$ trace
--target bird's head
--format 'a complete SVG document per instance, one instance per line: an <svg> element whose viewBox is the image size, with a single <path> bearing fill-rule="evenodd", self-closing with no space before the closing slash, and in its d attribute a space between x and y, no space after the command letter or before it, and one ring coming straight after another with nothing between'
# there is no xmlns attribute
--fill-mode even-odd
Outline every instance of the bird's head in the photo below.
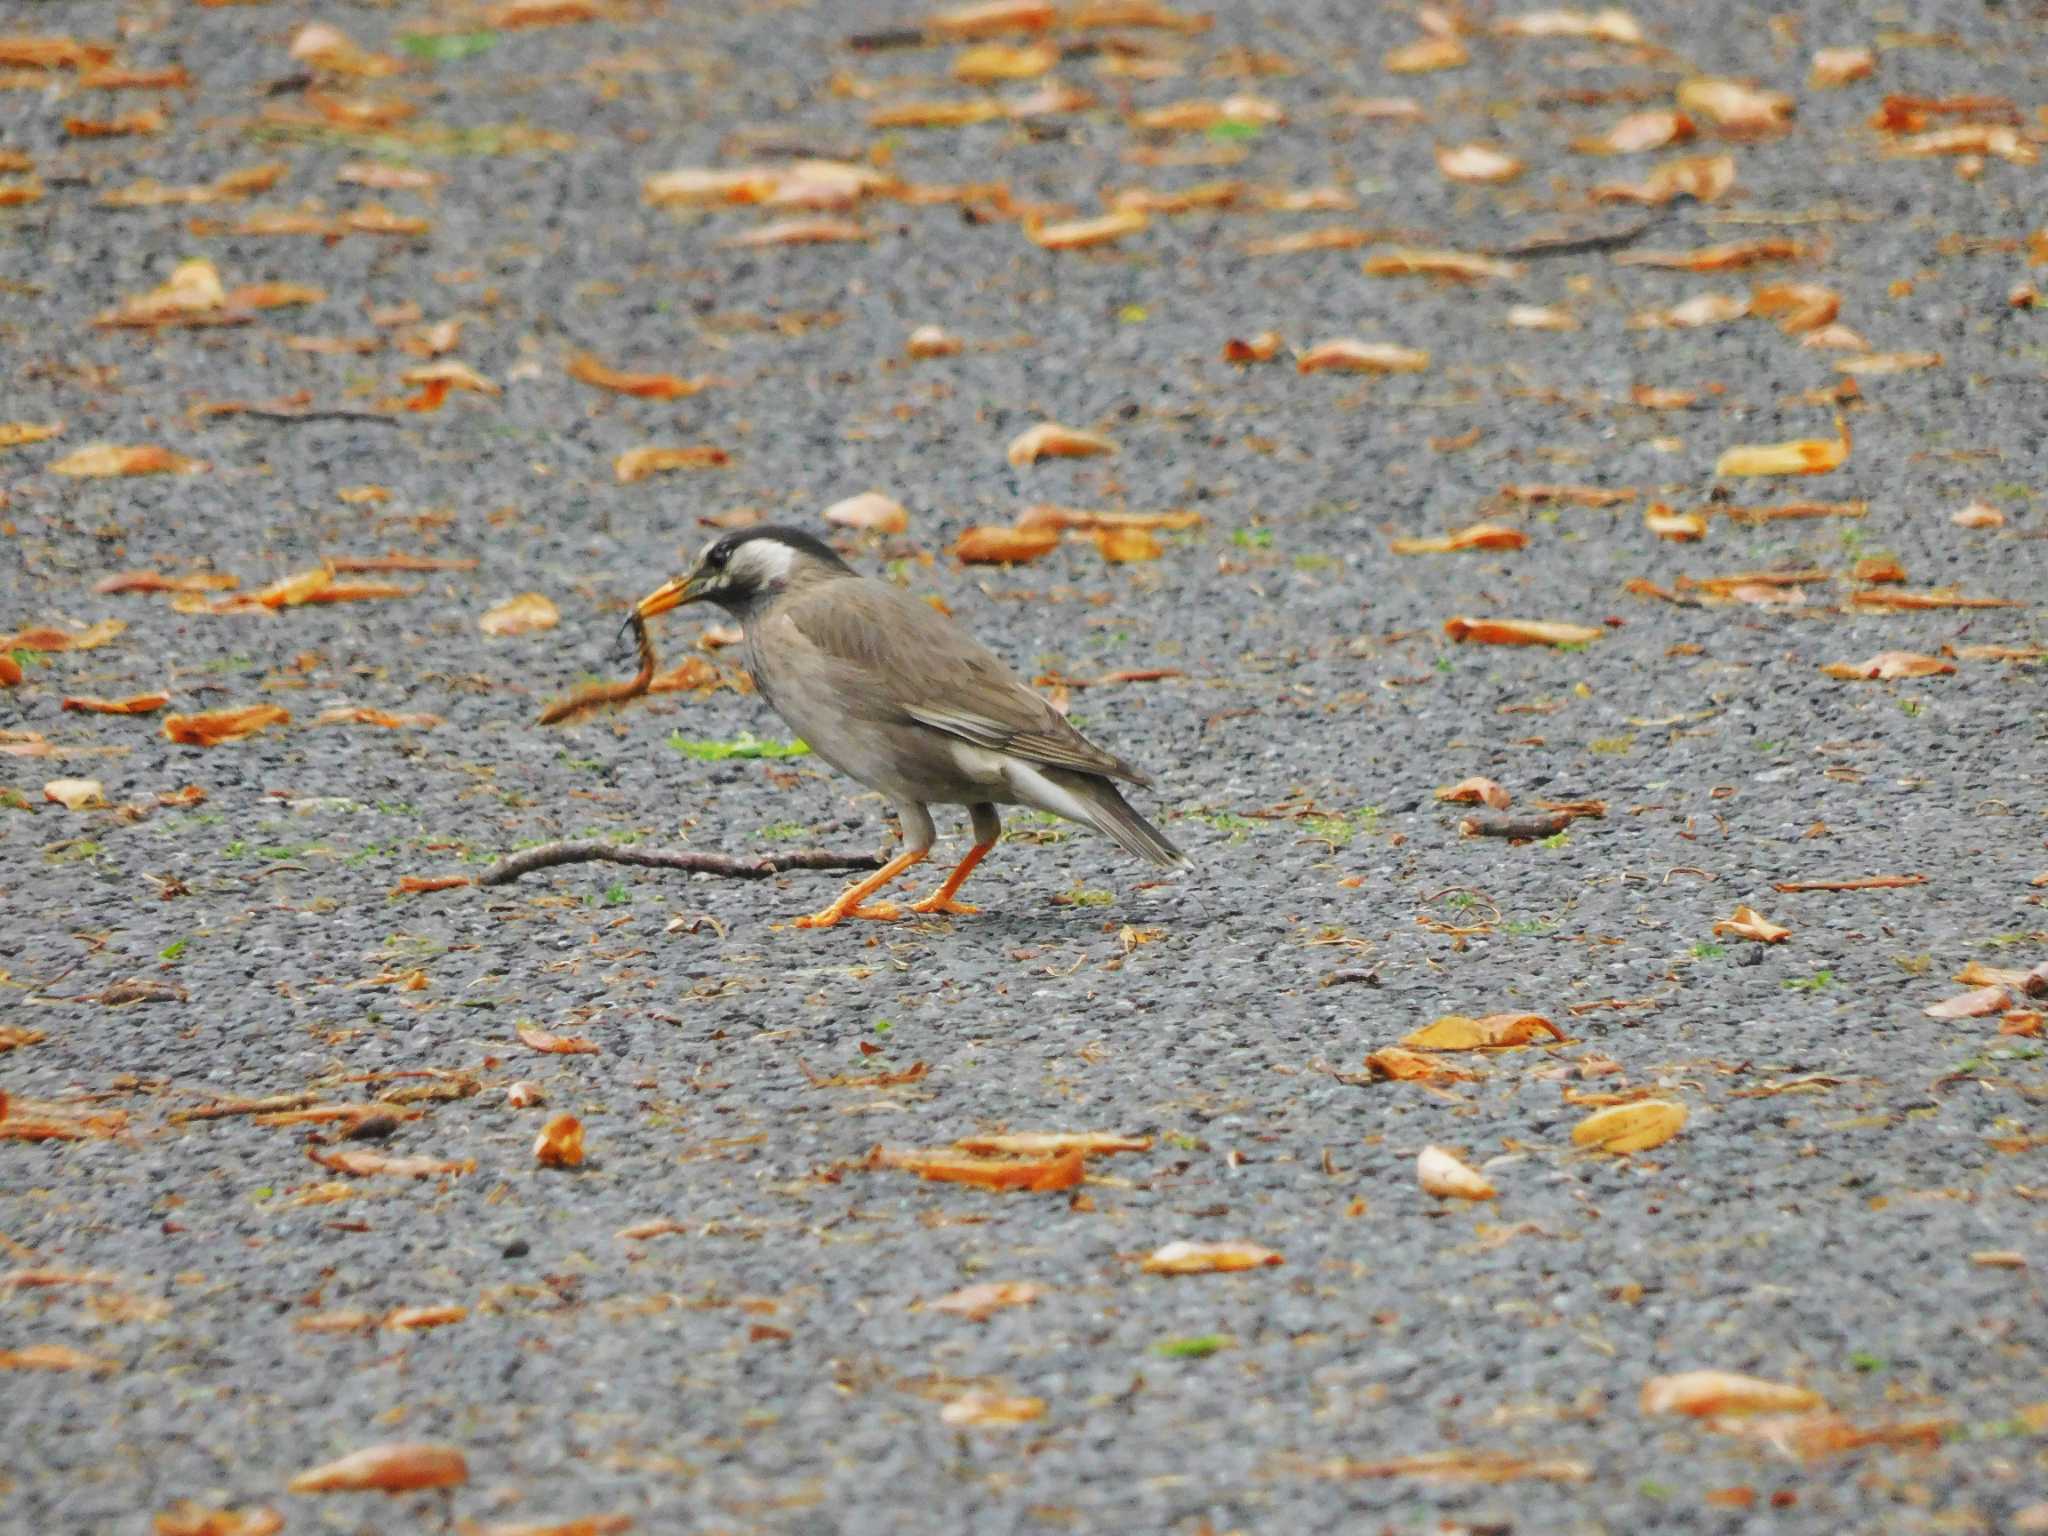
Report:
<svg viewBox="0 0 2048 1536"><path fill-rule="evenodd" d="M856 574L828 545L806 532L785 526L764 526L726 534L707 544L690 573L665 583L638 603L635 612L643 620L684 604L707 599L740 617L761 601L807 582Z"/></svg>

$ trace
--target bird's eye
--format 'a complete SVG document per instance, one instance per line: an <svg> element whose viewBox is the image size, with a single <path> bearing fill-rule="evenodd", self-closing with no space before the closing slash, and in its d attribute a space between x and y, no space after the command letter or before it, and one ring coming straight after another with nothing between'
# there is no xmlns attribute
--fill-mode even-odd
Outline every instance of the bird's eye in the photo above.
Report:
<svg viewBox="0 0 2048 1536"><path fill-rule="evenodd" d="M705 557L705 564L713 569L724 569L728 562L730 551L726 545L720 544L708 551Z"/></svg>

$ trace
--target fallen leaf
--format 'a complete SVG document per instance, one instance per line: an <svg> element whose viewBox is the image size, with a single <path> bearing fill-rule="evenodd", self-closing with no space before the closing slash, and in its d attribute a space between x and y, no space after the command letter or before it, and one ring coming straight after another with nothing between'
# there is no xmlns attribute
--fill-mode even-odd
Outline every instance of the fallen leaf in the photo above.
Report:
<svg viewBox="0 0 2048 1536"><path fill-rule="evenodd" d="M1632 250L1619 253L1613 258L1617 265L1701 272L1729 271L1769 262L1803 260L1811 254L1808 247L1784 237L1770 237L1744 241L1728 242L1686 250Z"/></svg>
<svg viewBox="0 0 2048 1536"><path fill-rule="evenodd" d="M432 729L444 723L443 718L430 713L416 712L400 714L364 706L343 705L327 708L312 720L313 725L361 724L390 729Z"/></svg>
<svg viewBox="0 0 2048 1536"><path fill-rule="evenodd" d="M1469 62L1470 53L1457 37L1448 35L1433 35L1386 52L1382 61L1385 69L1394 74L1426 73L1461 67Z"/></svg>
<svg viewBox="0 0 2048 1536"><path fill-rule="evenodd" d="M2005 124L1971 123L1909 136L1887 143L1883 150L1888 158L1922 158L1946 155L1993 155L2017 165L2030 166L2039 162L2039 152L2017 128Z"/></svg>
<svg viewBox="0 0 2048 1536"><path fill-rule="evenodd" d="M901 534L907 532L909 521L907 510L899 503L878 492L867 492L834 503L826 508L822 514L825 521L838 526L882 534Z"/></svg>
<svg viewBox="0 0 2048 1536"><path fill-rule="evenodd" d="M406 1492L421 1489L461 1486L468 1481L467 1463L461 1452L451 1447L417 1443L394 1443L372 1446L298 1474L287 1483L287 1491L297 1494L348 1491Z"/></svg>
<svg viewBox="0 0 2048 1536"><path fill-rule="evenodd" d="M1516 550L1526 547L1529 538L1521 530L1500 524L1480 523L1442 535L1401 537L1391 540L1389 547L1392 553L1399 555L1487 550Z"/></svg>
<svg viewBox="0 0 2048 1536"><path fill-rule="evenodd" d="M403 876L393 888L391 894L396 895L428 893L469 886L472 882L469 876L458 875L436 877Z"/></svg>
<svg viewBox="0 0 2048 1536"><path fill-rule="evenodd" d="M1695 125L1682 111L1660 109L1633 113L1619 120L1604 135L1575 138L1570 147L1577 152L1600 155L1629 154L1658 149L1689 140L1696 135Z"/></svg>
<svg viewBox="0 0 2048 1536"><path fill-rule="evenodd" d="M619 454L613 464L615 479L621 484L635 483L654 474L679 470L726 467L731 461L727 451L708 445L685 447L642 447Z"/></svg>
<svg viewBox="0 0 2048 1536"><path fill-rule="evenodd" d="M1029 1282L983 1282L957 1290L926 1304L928 1310L947 1312L975 1322L985 1321L999 1310L1033 1304L1044 1292L1045 1287Z"/></svg>
<svg viewBox="0 0 2048 1536"><path fill-rule="evenodd" d="M288 711L276 705L260 704L193 714L175 714L164 716L161 731L165 739L180 744L207 747L243 739L273 726L288 723L291 717Z"/></svg>
<svg viewBox="0 0 2048 1536"><path fill-rule="evenodd" d="M550 1118L538 1135L534 1144L534 1157L539 1164L547 1167L568 1168L581 1166L584 1160L584 1136L582 1123L573 1114L561 1113Z"/></svg>
<svg viewBox="0 0 2048 1536"><path fill-rule="evenodd" d="M1538 39L1564 38L1625 44L1640 44L1646 41L1639 23L1626 11L1618 7L1606 7L1596 13L1557 9L1527 13L1497 20L1492 28L1497 34Z"/></svg>
<svg viewBox="0 0 2048 1536"><path fill-rule="evenodd" d="M1688 329L1724 325L1751 313L1751 301L1741 296L1709 292L1696 295L1666 309L1640 311L1630 317L1629 324L1632 329Z"/></svg>
<svg viewBox="0 0 2048 1536"><path fill-rule="evenodd" d="M963 39L1017 32L1030 33L1049 29L1057 19L1058 12L1051 0L983 0L932 14L924 23L925 33L938 38Z"/></svg>
<svg viewBox="0 0 2048 1536"><path fill-rule="evenodd" d="M1224 361L1240 364L1267 362L1276 357L1283 345L1283 337L1276 331L1263 331L1248 340L1233 338L1226 341L1222 353Z"/></svg>
<svg viewBox="0 0 2048 1536"><path fill-rule="evenodd" d="M522 1044L535 1051L558 1054L601 1054L601 1047L582 1037L560 1036L523 1023L515 1026L515 1034Z"/></svg>
<svg viewBox="0 0 2048 1536"><path fill-rule="evenodd" d="M467 364L452 358L443 359L409 368L401 376L401 381L411 385L460 390L494 396L502 394L502 387L478 373Z"/></svg>
<svg viewBox="0 0 2048 1536"><path fill-rule="evenodd" d="M1051 1156L1077 1150L1087 1156L1151 1150L1153 1139L1105 1132L1029 1132L971 1136L957 1140L954 1145L964 1151L978 1155Z"/></svg>
<svg viewBox="0 0 2048 1536"><path fill-rule="evenodd" d="M1489 1180L1443 1148L1432 1145L1424 1148L1417 1158L1417 1175L1420 1186L1425 1193L1438 1198L1457 1198L1477 1201L1497 1198L1498 1191Z"/></svg>
<svg viewBox="0 0 2048 1536"><path fill-rule="evenodd" d="M1048 1406L1043 1398L1017 1396L985 1391L971 1391L944 1406L941 1413L942 1422L955 1427L984 1427L1020 1424L1042 1418Z"/></svg>
<svg viewBox="0 0 2048 1536"><path fill-rule="evenodd" d="M947 1151L898 1150L878 1149L872 1160L875 1167L913 1171L926 1180L970 1184L988 1188L1048 1192L1079 1186L1085 1176L1084 1153L1073 1149L1034 1159L1002 1159L980 1158Z"/></svg>
<svg viewBox="0 0 2048 1536"><path fill-rule="evenodd" d="M1983 1017L1996 1013L2001 1013L2012 1007L2015 1001L2013 990L2004 984L1994 984L1952 997L1925 1007L1922 1013L1927 1017L1942 1020Z"/></svg>
<svg viewBox="0 0 2048 1536"><path fill-rule="evenodd" d="M328 1150L310 1146L308 1156L323 1167L354 1177L366 1177L384 1174L398 1177L425 1178L443 1174L461 1176L475 1171L475 1159L439 1160L424 1156L393 1156L367 1149L348 1149Z"/></svg>
<svg viewBox="0 0 2048 1536"><path fill-rule="evenodd" d="M234 589L238 584L237 578L227 573L201 571L170 578L152 569L114 574L101 579L92 590L100 594L151 593L172 593L193 594Z"/></svg>
<svg viewBox="0 0 2048 1536"><path fill-rule="evenodd" d="M1121 189L1109 198L1112 208L1150 214L1176 215L1231 207L1245 196L1246 186L1241 180L1224 179L1205 182L1169 191L1141 188Z"/></svg>
<svg viewBox="0 0 2048 1536"><path fill-rule="evenodd" d="M1474 1018L1460 1015L1445 1016L1403 1038L1402 1046L1421 1050L1454 1051L1516 1047L1548 1040L1564 1041L1567 1037L1545 1016L1507 1012Z"/></svg>
<svg viewBox="0 0 2048 1536"><path fill-rule="evenodd" d="M1240 92L1218 101L1187 100L1137 112L1131 118L1132 125L1142 131L1158 133L1189 132L1207 132L1225 124L1256 128L1285 122L1284 111L1277 102Z"/></svg>
<svg viewBox="0 0 2048 1536"><path fill-rule="evenodd" d="M91 779L65 778L46 782L42 788L45 802L59 804L72 811L105 809L107 805L100 781Z"/></svg>
<svg viewBox="0 0 2048 1536"><path fill-rule="evenodd" d="M16 686L23 682L26 674L19 662L11 655L0 653L0 686Z"/></svg>
<svg viewBox="0 0 2048 1536"><path fill-rule="evenodd" d="M1284 1264L1284 1255L1260 1245L1242 1241L1200 1242L1177 1240L1158 1249L1143 1260L1142 1268L1145 1273L1177 1276L1210 1273L1234 1272Z"/></svg>
<svg viewBox="0 0 2048 1536"><path fill-rule="evenodd" d="M1837 318L1841 301L1837 291L1819 284L1804 282L1784 282L1759 285L1752 288L1748 313L1762 317L1778 317L1780 331L1789 335L1805 335L1821 329Z"/></svg>
<svg viewBox="0 0 2048 1536"><path fill-rule="evenodd" d="M505 30L514 30L572 24L599 19L603 14L595 0L504 0L485 13L485 19L493 27Z"/></svg>
<svg viewBox="0 0 2048 1536"><path fill-rule="evenodd" d="M1836 360L1833 366L1837 372L1856 377L1887 375L1943 366L1943 354L1928 352L1871 352Z"/></svg>
<svg viewBox="0 0 2048 1536"><path fill-rule="evenodd" d="M672 374L622 371L608 367L591 354L581 352L571 357L564 370L573 378L595 387L641 399L668 400L686 398L706 388L706 381L682 379Z"/></svg>
<svg viewBox="0 0 2048 1536"><path fill-rule="evenodd" d="M1384 1047L1369 1054L1365 1062L1366 1067L1377 1076L1398 1081L1416 1081L1430 1083L1473 1081L1482 1080L1479 1073L1451 1065L1439 1057L1395 1046Z"/></svg>
<svg viewBox="0 0 2048 1536"><path fill-rule="evenodd" d="M1459 616L1445 622L1444 631L1453 641L1491 644L1556 646L1588 643L1601 637L1606 631L1595 627L1558 622L1473 618Z"/></svg>
<svg viewBox="0 0 2048 1536"><path fill-rule="evenodd" d="M589 1516L564 1521L496 1523L480 1527L464 1521L457 1526L462 1536L621 1536L635 1527L634 1517L621 1513L607 1515Z"/></svg>
<svg viewBox="0 0 2048 1536"><path fill-rule="evenodd" d="M399 1331L413 1331L448 1325L466 1320L471 1309L458 1303L394 1308L380 1321L384 1329Z"/></svg>
<svg viewBox="0 0 2048 1536"><path fill-rule="evenodd" d="M541 593L529 592L504 600L486 611L478 621L481 632L494 637L510 637L542 632L553 628L559 623L560 613L553 601Z"/></svg>
<svg viewBox="0 0 2048 1536"><path fill-rule="evenodd" d="M1676 97L1678 108L1711 121L1725 137L1747 139L1773 136L1785 131L1796 108L1793 98L1785 93L1757 88L1732 79L1695 77L1680 84Z"/></svg>
<svg viewBox="0 0 2048 1536"><path fill-rule="evenodd" d="M1005 564L1030 562L1048 553L1060 544L1060 533L1055 529L1027 529L999 526L979 525L963 530L951 551L955 558L966 564Z"/></svg>
<svg viewBox="0 0 2048 1536"><path fill-rule="evenodd" d="M1448 803L1482 803L1495 810L1506 810L1512 802L1511 794L1495 781L1484 777L1469 777L1452 786L1437 788L1434 793L1436 801Z"/></svg>
<svg viewBox="0 0 2048 1536"><path fill-rule="evenodd" d="M16 1349L0 1349L0 1370L69 1371L83 1371L95 1373L112 1373L123 1369L118 1361L89 1355L63 1344L43 1343Z"/></svg>
<svg viewBox="0 0 2048 1536"><path fill-rule="evenodd" d="M1647 529L1659 537L1679 542L1694 541L1704 537L1707 531L1707 520L1699 513L1678 513L1662 502L1652 502L1645 507L1644 522Z"/></svg>
<svg viewBox="0 0 2048 1536"><path fill-rule="evenodd" d="M1548 483L1512 483L1501 486L1501 495L1509 500L1533 503L1567 503L1596 509L1632 501L1637 494L1634 489Z"/></svg>
<svg viewBox="0 0 2048 1536"><path fill-rule="evenodd" d="M990 84L1038 78L1052 70L1060 61L1059 49L1048 44L1039 43L1021 47L1014 47L992 44L964 49L953 61L951 72L955 79L974 84Z"/></svg>
<svg viewBox="0 0 2048 1536"><path fill-rule="evenodd" d="M48 466L49 472L70 477L119 477L156 474L194 475L208 468L205 462L183 456L156 445L125 446L98 442L86 445Z"/></svg>
<svg viewBox="0 0 2048 1536"><path fill-rule="evenodd" d="M1572 1132L1573 1145L1624 1155L1657 1146L1671 1140L1687 1122L1687 1110L1683 1104L1665 1100L1647 1099L1600 1108L1577 1125Z"/></svg>
<svg viewBox="0 0 2048 1536"><path fill-rule="evenodd" d="M1199 526L1203 521L1201 513L1188 510L1153 512L1114 512L1072 508L1040 503L1029 506L1015 518L1014 528L1021 531L1146 529L1179 531Z"/></svg>
<svg viewBox="0 0 2048 1536"><path fill-rule="evenodd" d="M1817 89L1836 88L1873 75L1876 65L1876 53L1868 47L1839 46L1821 48L1813 54L1808 79L1809 85Z"/></svg>
<svg viewBox="0 0 2048 1536"><path fill-rule="evenodd" d="M1094 529L1086 535L1106 562L1114 564L1148 561L1160 558L1164 550L1152 533L1142 528L1122 527Z"/></svg>
<svg viewBox="0 0 2048 1536"><path fill-rule="evenodd" d="M730 248L758 248L782 245L807 245L866 241L869 237L868 231L856 221L834 218L801 218L777 221L720 241L720 245Z"/></svg>
<svg viewBox="0 0 2048 1536"><path fill-rule="evenodd" d="M260 1506L237 1510L208 1508L186 1498L157 1514L154 1521L155 1536L276 1536L285 1526L284 1516L274 1509Z"/></svg>
<svg viewBox="0 0 2048 1536"><path fill-rule="evenodd" d="M1012 440L1007 449L1008 462L1014 467L1023 467L1049 457L1081 457L1116 453L1116 444L1100 433L1066 427L1053 422L1043 422L1025 431Z"/></svg>
<svg viewBox="0 0 2048 1536"><path fill-rule="evenodd" d="M1382 342L1366 342L1348 338L1323 342L1310 347L1297 356L1297 372L1304 374L1326 371L1388 373L1409 373L1427 371L1431 355L1425 351Z"/></svg>
<svg viewBox="0 0 2048 1536"><path fill-rule="evenodd" d="M41 424L18 421L0 423L0 450L33 444L61 435L65 428L65 423L61 421Z"/></svg>
<svg viewBox="0 0 2048 1536"><path fill-rule="evenodd" d="M1506 322L1510 328L1563 333L1580 329L1580 321L1570 311L1560 307L1519 304L1509 308Z"/></svg>
<svg viewBox="0 0 2048 1536"><path fill-rule="evenodd" d="M1376 277L1423 275L1461 282L1472 282L1484 279L1509 278L1520 275L1523 269L1514 262L1489 256L1452 250L1407 248L1391 249L1364 262L1363 269L1366 275Z"/></svg>
<svg viewBox="0 0 2048 1536"><path fill-rule="evenodd" d="M1845 680L1894 680L1953 674L1958 670L1952 662L1936 657L1901 651L1880 652L1862 663L1831 663L1820 668L1826 675Z"/></svg>
<svg viewBox="0 0 2048 1536"><path fill-rule="evenodd" d="M1984 609L2022 606L2019 600L1965 596L1951 587L1926 591L1867 589L1852 593L1847 601L1851 608L1909 611L1945 609Z"/></svg>
<svg viewBox="0 0 2048 1536"><path fill-rule="evenodd" d="M928 324L915 328L906 340L905 351L910 358L922 360L958 355L963 349L963 343L938 325Z"/></svg>
<svg viewBox="0 0 2048 1536"><path fill-rule="evenodd" d="M1721 476L1800 475L1824 473L1840 467L1849 457L1852 444L1846 421L1838 419L1838 438L1834 440L1800 439L1776 443L1738 446L1725 450L1716 462L1715 474Z"/></svg>
<svg viewBox="0 0 2048 1536"><path fill-rule="evenodd" d="M1773 923L1747 905L1738 905L1730 918L1718 921L1713 925L1712 933L1714 937L1729 936L1767 943L1780 943L1792 932L1789 928Z"/></svg>
<svg viewBox="0 0 2048 1536"><path fill-rule="evenodd" d="M1592 189L1595 202L1626 202L1649 206L1662 206L1683 194L1703 203L1715 202L1733 187L1736 177L1736 164L1732 155L1722 153L1678 158L1664 162L1648 172L1642 180L1632 183L1603 183Z"/></svg>
<svg viewBox="0 0 2048 1536"><path fill-rule="evenodd" d="M1798 1412L1826 1406L1820 1395L1810 1390L1746 1375L1716 1370L1698 1370L1654 1377L1644 1383L1639 1399L1639 1410L1646 1415L1680 1414L1701 1417L1756 1413Z"/></svg>
<svg viewBox="0 0 2048 1536"><path fill-rule="evenodd" d="M1907 888L1927 884L1927 876L1917 875L1885 875L1845 879L1775 882L1773 888L1781 892L1842 891ZM1970 976L1958 976L1957 980L1972 980Z"/></svg>
<svg viewBox="0 0 2048 1536"><path fill-rule="evenodd" d="M1147 229L1149 217L1140 209L1122 208L1098 216L1049 224L1028 221L1025 227L1027 236L1035 244L1047 250L1083 249L1110 243Z"/></svg>
<svg viewBox="0 0 2048 1536"><path fill-rule="evenodd" d="M1456 146L1438 145L1435 151L1436 163L1441 174L1450 180L1474 184L1501 184L1518 179L1526 169L1525 161L1485 143L1468 143Z"/></svg>
<svg viewBox="0 0 2048 1536"><path fill-rule="evenodd" d="M2007 519L2001 510L1982 501L1974 501L1950 515L1950 521L1955 526L1974 529L1995 528L2003 527Z"/></svg>

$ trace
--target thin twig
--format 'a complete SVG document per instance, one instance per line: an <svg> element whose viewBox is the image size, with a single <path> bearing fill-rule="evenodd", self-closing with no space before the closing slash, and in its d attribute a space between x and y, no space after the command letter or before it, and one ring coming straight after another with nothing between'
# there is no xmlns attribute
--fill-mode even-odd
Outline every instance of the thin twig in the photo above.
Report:
<svg viewBox="0 0 2048 1536"><path fill-rule="evenodd" d="M1482 247L1483 253L1503 257L1529 259L1588 254L1626 248L1663 221L1667 214L1660 212L1616 231L1580 235L1544 235L1515 245Z"/></svg>
<svg viewBox="0 0 2048 1536"><path fill-rule="evenodd" d="M254 406L226 405L202 413L198 419L203 421L232 416L287 424L318 421L349 421L391 426L401 425L404 418L392 413L342 408L312 408L293 410Z"/></svg>
<svg viewBox="0 0 2048 1536"><path fill-rule="evenodd" d="M826 849L793 850L759 858L688 850L631 847L592 841L551 843L526 850L501 860L475 878L479 887L506 884L526 874L565 864L596 861L710 874L729 878L758 879L794 871L873 869L886 862L881 854L840 852Z"/></svg>

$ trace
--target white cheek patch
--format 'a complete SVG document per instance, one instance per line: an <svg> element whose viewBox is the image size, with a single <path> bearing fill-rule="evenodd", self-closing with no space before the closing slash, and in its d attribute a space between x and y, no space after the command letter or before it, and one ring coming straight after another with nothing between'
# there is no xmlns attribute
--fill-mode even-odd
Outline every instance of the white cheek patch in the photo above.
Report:
<svg viewBox="0 0 2048 1536"><path fill-rule="evenodd" d="M743 544L733 555L728 566L728 578L738 584L759 590L777 586L787 579L793 568L797 553L788 546L774 540L762 539Z"/></svg>

